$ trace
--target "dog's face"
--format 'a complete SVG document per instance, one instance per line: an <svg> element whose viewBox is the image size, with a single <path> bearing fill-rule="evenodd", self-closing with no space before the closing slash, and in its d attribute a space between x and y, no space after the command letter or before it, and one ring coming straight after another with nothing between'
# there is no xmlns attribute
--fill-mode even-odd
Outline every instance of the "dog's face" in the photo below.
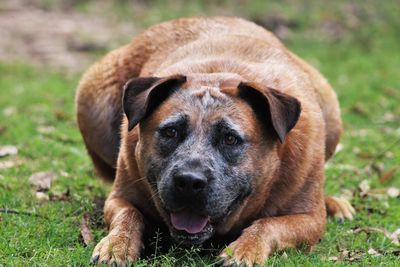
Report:
<svg viewBox="0 0 400 267"><path fill-rule="evenodd" d="M153 199L160 213L169 227L172 237L179 242L188 243L201 243L211 237L213 234L258 187L269 182L262 179L269 176L266 170L272 173L277 167L276 145L296 123L300 110L298 103L294 98L284 96L294 107L293 114L272 114L280 111L275 101L282 102L278 98L283 96L263 96L262 92L248 85L228 82L206 83L194 80L188 81L185 77L176 76L163 79L151 78L138 78L128 84L125 89L124 108L131 129L140 121L140 138L135 152L140 172L147 180L153 193ZM274 125L273 119L286 121Z"/></svg>

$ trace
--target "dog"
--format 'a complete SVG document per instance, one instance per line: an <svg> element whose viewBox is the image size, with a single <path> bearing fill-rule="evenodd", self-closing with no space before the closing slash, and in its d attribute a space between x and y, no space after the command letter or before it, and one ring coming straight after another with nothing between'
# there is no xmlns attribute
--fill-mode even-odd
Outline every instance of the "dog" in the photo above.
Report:
<svg viewBox="0 0 400 267"><path fill-rule="evenodd" d="M335 92L319 72L287 49L272 33L253 23L239 18L216 17L212 18L182 18L156 25L140 34L130 43L111 52L88 69L79 83L76 96L77 120L84 142L98 174L109 180L114 180L112 190L105 203L104 214L109 233L95 247L92 257L93 263L124 264L137 261L144 244L144 233L154 225L167 228L173 240L183 244L201 244L216 237L235 235L239 236L220 253L225 264L263 264L272 253L292 247L304 247L310 249L319 241L323 233L327 213L338 218L352 218L354 210L348 202L332 197L325 197L323 189L324 163L332 156L339 141L342 130L339 106Z"/></svg>

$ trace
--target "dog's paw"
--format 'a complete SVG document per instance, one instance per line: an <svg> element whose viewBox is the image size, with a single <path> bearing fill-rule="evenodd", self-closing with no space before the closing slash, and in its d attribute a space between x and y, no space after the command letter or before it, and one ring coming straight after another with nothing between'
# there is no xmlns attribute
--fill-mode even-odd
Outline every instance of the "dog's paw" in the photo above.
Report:
<svg viewBox="0 0 400 267"><path fill-rule="evenodd" d="M126 266L130 263L134 263L138 259L142 246L141 242L123 234L116 235L111 233L102 239L96 246L92 254L91 263L95 265L107 264L109 266Z"/></svg>
<svg viewBox="0 0 400 267"><path fill-rule="evenodd" d="M325 201L327 213L330 216L342 221L345 219L352 220L355 213L355 209L352 206L347 200L343 198L333 197L327 196L326 198L325 196Z"/></svg>
<svg viewBox="0 0 400 267"><path fill-rule="evenodd" d="M269 255L273 252L271 248L267 242L262 242L259 238L261 237L254 237L246 238L246 235L242 235L239 239L233 242L227 247L224 250L219 256L223 261L222 266L253 266L256 264L260 266L263 266Z"/></svg>

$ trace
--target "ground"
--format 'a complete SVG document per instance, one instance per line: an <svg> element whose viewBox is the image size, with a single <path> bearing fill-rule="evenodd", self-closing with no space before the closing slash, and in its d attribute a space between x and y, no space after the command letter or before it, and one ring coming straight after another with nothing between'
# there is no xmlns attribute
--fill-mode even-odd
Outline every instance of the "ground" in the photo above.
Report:
<svg viewBox="0 0 400 267"><path fill-rule="evenodd" d="M199 1L186 4L182 1L129 1L125 0L101 1L50 1L46 0L16 1L4 0L0 4L0 140L0 266L87 266L93 247L106 233L102 219L101 206L110 188L109 184L101 182L94 174L77 127L74 112L74 89L84 69L92 62L108 51L130 40L134 34L153 23L175 17L194 15L236 15L248 18L274 31L291 50L315 66L326 76L337 92L341 105L345 130L338 151L326 167L326 194L346 197L358 212L352 221L341 222L329 220L322 241L309 253L292 250L272 256L266 264L274 266L328 266L333 265L400 266L400 202L399 196L400 180L400 21L398 17L400 6L397 1L365 1L361 2L329 1ZM148 256L140 261L141 266L213 265L218 249L204 252L196 248L173 247L165 254L160 253L161 238L155 236Z"/></svg>

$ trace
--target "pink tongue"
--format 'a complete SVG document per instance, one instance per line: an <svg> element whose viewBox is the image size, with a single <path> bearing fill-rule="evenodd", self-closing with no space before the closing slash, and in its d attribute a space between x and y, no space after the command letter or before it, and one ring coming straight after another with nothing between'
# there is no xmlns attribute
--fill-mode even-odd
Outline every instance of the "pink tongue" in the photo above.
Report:
<svg viewBox="0 0 400 267"><path fill-rule="evenodd" d="M178 230L185 230L187 233L194 234L201 232L204 229L208 222L209 218L204 216L199 215L187 209L174 213L171 213L171 222L174 228Z"/></svg>

